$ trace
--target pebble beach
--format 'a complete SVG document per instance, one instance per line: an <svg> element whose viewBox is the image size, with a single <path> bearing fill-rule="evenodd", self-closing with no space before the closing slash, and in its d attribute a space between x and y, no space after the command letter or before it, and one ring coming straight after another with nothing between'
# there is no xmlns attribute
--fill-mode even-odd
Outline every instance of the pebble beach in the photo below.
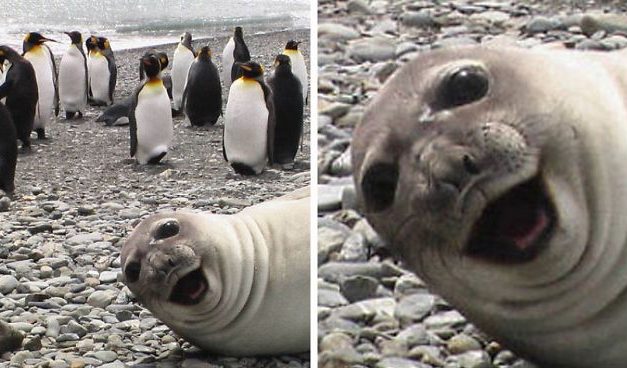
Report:
<svg viewBox="0 0 627 368"><path fill-rule="evenodd" d="M444 300L431 292L425 283L403 267L388 251L385 243L365 220L356 201L350 157L352 132L362 117L364 108L394 72L419 54L440 48L468 45L489 44L493 47L563 47L581 50L598 50L610 52L627 46L627 22L625 17L607 18L607 14L620 14L626 11L624 3L613 1L488 1L320 0L318 10L319 83L318 88L318 286L318 358L320 367L428 368L433 367L460 368L531 368L536 366L517 356L478 329Z"/></svg>
<svg viewBox="0 0 627 368"><path fill-rule="evenodd" d="M308 185L310 181L310 130L309 107L305 111L304 142L291 170L267 167L259 176L245 177L235 174L222 157L223 117L211 128L192 128L181 115L174 118L174 141L166 157L159 165L141 166L129 157L129 127L106 127L94 121L105 108L88 107L82 119L65 121L63 110L47 129L48 140L33 139L33 151L18 156L14 198L2 197L0 203L0 318L24 336L22 348L0 356L0 367L106 367L309 367L309 353L294 356L234 358L207 355L180 338L136 302L128 288L120 280L120 250L126 236L144 218L156 212L181 209L229 214ZM263 65L267 75L272 71L274 58L291 38L302 42L299 48L309 62L309 29L291 30L259 34L250 26L244 28L244 36L253 60ZM119 51L112 42L118 67L118 79L114 97L117 102L130 95L138 83L138 59L148 49L167 52L171 64L178 37L171 44ZM213 52L212 60L221 71L221 52L229 37L194 40L195 49L208 44ZM223 87L223 99L226 104L226 91Z"/></svg>

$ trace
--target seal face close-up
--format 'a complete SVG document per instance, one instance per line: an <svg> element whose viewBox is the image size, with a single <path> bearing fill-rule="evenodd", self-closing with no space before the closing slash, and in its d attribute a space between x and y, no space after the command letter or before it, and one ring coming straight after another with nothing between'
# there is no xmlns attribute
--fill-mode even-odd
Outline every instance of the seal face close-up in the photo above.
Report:
<svg viewBox="0 0 627 368"><path fill-rule="evenodd" d="M304 352L309 349L309 191L302 190L294 194L247 208L235 215L216 215L207 213L175 212L157 214L149 217L137 226L124 245L121 256L124 280L139 302L184 339L209 352L234 356L246 356Z"/></svg>
<svg viewBox="0 0 627 368"><path fill-rule="evenodd" d="M354 178L359 198L369 222L387 240L391 249L433 289L466 315L476 325L519 354L540 365L554 367L622 367L627 359L627 297L626 241L627 217L627 167L623 164L627 153L627 110L624 103L627 92L625 52L606 53L478 47L460 47L425 53L405 65L385 84L368 107L353 139Z"/></svg>

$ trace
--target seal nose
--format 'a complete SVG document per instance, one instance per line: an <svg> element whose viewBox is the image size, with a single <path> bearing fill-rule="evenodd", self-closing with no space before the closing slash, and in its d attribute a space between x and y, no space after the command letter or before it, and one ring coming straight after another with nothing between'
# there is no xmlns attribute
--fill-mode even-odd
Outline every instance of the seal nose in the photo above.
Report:
<svg viewBox="0 0 627 368"><path fill-rule="evenodd" d="M154 236L156 240L164 239L172 237L179 233L180 227L177 221L173 219L167 221L160 225L156 231Z"/></svg>
<svg viewBox="0 0 627 368"><path fill-rule="evenodd" d="M363 193L367 211L372 212L380 212L388 208L393 204L397 185L399 177L398 165L395 163L376 163L369 167L364 175L361 184L361 188Z"/></svg>
<svg viewBox="0 0 627 368"><path fill-rule="evenodd" d="M136 282L139 278L139 277L141 270L141 264L138 262L134 261L127 264L124 270L124 273L127 280L128 281L132 283Z"/></svg>

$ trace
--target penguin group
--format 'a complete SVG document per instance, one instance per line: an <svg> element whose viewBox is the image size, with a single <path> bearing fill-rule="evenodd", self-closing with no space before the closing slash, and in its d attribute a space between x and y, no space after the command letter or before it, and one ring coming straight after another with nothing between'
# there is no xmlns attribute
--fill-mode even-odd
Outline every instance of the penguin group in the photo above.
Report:
<svg viewBox="0 0 627 368"><path fill-rule="evenodd" d="M83 119L88 105L107 106L96 121L115 126L129 125L129 152L139 165L160 163L168 153L174 137L173 115L182 114L192 127L212 127L223 117L222 154L235 172L242 175L258 175L270 164L285 168L292 166L303 135L303 117L308 88L306 64L296 41L290 39L275 59L274 71L266 80L263 66L252 58L241 27L235 27L233 35L222 50L221 65L214 62L212 50L206 45L194 50L191 33L183 33L174 51L171 65L166 52L150 50L138 58L139 81L132 95L117 101L113 99L117 80L117 65L110 41L105 37L91 35L85 39L79 31L67 31L68 46L57 64L48 43L57 41L36 32L27 33L23 39L22 54L8 46L0 45L0 190L13 193L18 152L31 152L31 133L35 132L38 139L48 139L47 130L51 121L56 121L61 110L66 120Z"/></svg>

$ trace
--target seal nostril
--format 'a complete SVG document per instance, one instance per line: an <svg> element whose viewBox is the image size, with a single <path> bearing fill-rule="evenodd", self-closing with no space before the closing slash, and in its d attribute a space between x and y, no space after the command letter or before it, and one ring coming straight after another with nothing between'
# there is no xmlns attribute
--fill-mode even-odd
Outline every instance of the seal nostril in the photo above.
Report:
<svg viewBox="0 0 627 368"><path fill-rule="evenodd" d="M463 164L464 168L468 173L472 175L476 175L480 173L480 169L469 155L464 155L463 158Z"/></svg>
<svg viewBox="0 0 627 368"><path fill-rule="evenodd" d="M179 232L179 225L177 221L173 220L170 220L160 225L155 234L155 239L159 240L160 239L164 239L177 235Z"/></svg>
<svg viewBox="0 0 627 368"><path fill-rule="evenodd" d="M125 273L126 280L132 283L136 282L139 278L141 269L141 264L138 262L132 262L128 264L127 264L124 270L124 275Z"/></svg>
<svg viewBox="0 0 627 368"><path fill-rule="evenodd" d="M370 167L365 174L362 181L362 190L365 198L366 206L368 211L379 212L384 210L393 204L399 175L397 164L379 163Z"/></svg>

